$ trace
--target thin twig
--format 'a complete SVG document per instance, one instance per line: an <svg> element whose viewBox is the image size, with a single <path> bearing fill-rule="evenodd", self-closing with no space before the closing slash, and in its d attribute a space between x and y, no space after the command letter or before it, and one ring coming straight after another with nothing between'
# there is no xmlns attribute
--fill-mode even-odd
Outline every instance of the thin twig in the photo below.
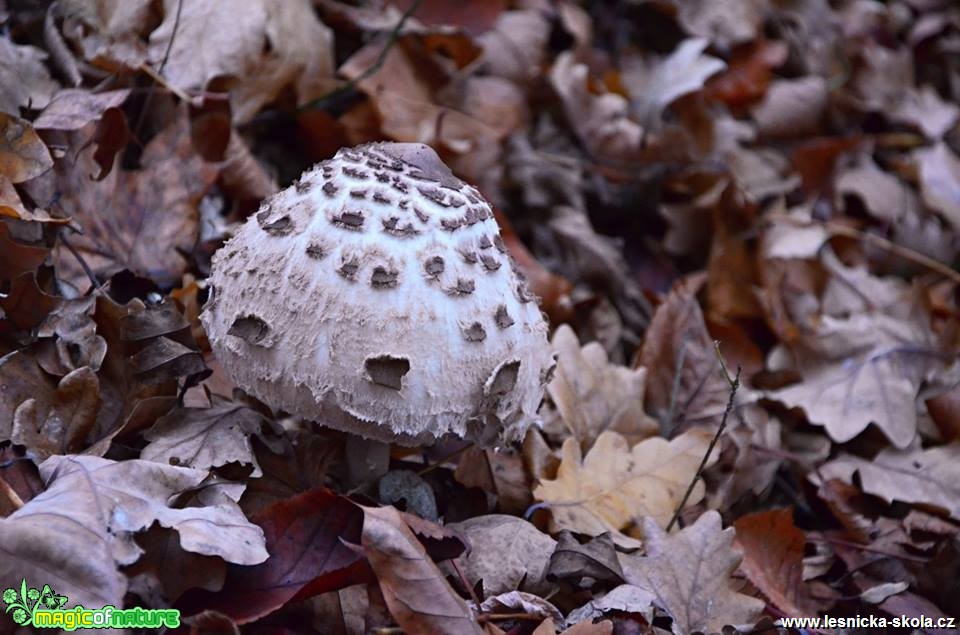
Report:
<svg viewBox="0 0 960 635"><path fill-rule="evenodd" d="M400 33L408 19L416 12L423 0L415 0L411 5L402 15L389 34L386 43L379 53L376 60L358 76L345 82L340 86L298 108L298 112L320 108L327 102L340 96L350 91L360 82L368 78L380 70L385 61L388 54L399 38Z"/></svg>
<svg viewBox="0 0 960 635"><path fill-rule="evenodd" d="M24 506L24 502L17 493L1 475L0 477L0 494L4 495L13 507L15 509L19 509Z"/></svg>
<svg viewBox="0 0 960 635"><path fill-rule="evenodd" d="M78 262L92 284L94 289L100 289L102 286L96 276L83 257L69 241L63 228L60 228L58 235L60 239Z"/></svg>
<svg viewBox="0 0 960 635"><path fill-rule="evenodd" d="M668 533L678 520L681 512L691 495L707 464L715 446L726 427L729 415L733 409L735 398L740 382L741 367L738 363L735 377L731 378L722 355L719 349L719 342L715 342L715 349L724 377L730 386L730 392L727 404L722 417L721 422L707 449L705 454L690 483L683 497L677 506L673 515L666 528Z"/></svg>
<svg viewBox="0 0 960 635"><path fill-rule="evenodd" d="M515 612L517 613L485 613L477 616L477 622L482 623L495 621L520 620L541 621L544 617L527 613Z"/></svg>
<svg viewBox="0 0 960 635"><path fill-rule="evenodd" d="M450 559L449 561L471 598L478 608L478 611L481 603L480 599L464 574L458 564L459 557Z"/></svg>
<svg viewBox="0 0 960 635"><path fill-rule="evenodd" d="M674 371L674 375L671 390L667 416L661 424L661 429L662 435L666 437L670 435L675 427L674 422L676 411L678 395L685 361L687 344L689 339L689 331L684 331L681 338Z"/></svg>
<svg viewBox="0 0 960 635"><path fill-rule="evenodd" d="M419 471L417 472L417 476L422 476L430 472L451 460L474 446L474 443L469 443L452 452L433 463L428 465Z"/></svg>
<svg viewBox="0 0 960 635"><path fill-rule="evenodd" d="M179 26L182 10L183 0L178 0L176 9L175 16L170 38L162 60L156 72L145 63L141 65L141 69L145 72L153 79L162 85L168 86L167 82L163 80L162 73L168 61ZM151 90L146 96L133 131L133 137L138 140L145 117L150 107L154 92ZM186 102L190 104L190 99L182 97L175 91L171 91ZM160 78L159 82L156 77Z"/></svg>

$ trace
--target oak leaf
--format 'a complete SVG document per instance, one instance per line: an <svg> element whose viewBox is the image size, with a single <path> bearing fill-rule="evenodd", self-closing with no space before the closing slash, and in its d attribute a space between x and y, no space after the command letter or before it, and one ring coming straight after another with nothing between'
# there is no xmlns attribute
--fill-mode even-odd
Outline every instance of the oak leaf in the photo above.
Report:
<svg viewBox="0 0 960 635"><path fill-rule="evenodd" d="M591 342L581 346L575 333L569 326L564 324L557 329L551 341L558 363L555 375L547 390L562 419L582 447L590 447L599 434L608 430L620 433L633 443L656 434L660 426L643 411L643 401L647 372L645 368L633 369L609 363L606 351L598 342Z"/></svg>
<svg viewBox="0 0 960 635"><path fill-rule="evenodd" d="M704 513L695 523L672 535L667 535L656 521L647 517L642 525L646 556L620 555L627 582L653 593L654 603L673 617L673 632L677 635L686 635L696 632L719 632L724 626L752 624L759 616L764 607L764 602L737 592L731 585L730 576L742 558L733 547L735 532L733 528L722 529L720 514L712 510Z"/></svg>
<svg viewBox="0 0 960 635"><path fill-rule="evenodd" d="M653 517L662 527L666 525L694 476L708 446L711 436L708 432L698 429L689 431L669 441L659 437L647 439L630 448L625 438L616 432L603 432L586 456L581 456L580 446L575 439L567 439L562 446L562 460L555 480L542 480L533 493L536 498L547 503L551 513L551 531L564 529L595 536L608 531L613 532L615 540L622 537L619 530L628 529L631 536L636 534L635 526L643 516ZM699 479L686 504L693 505L704 497L704 485ZM713 455L708 463L712 464L717 458Z"/></svg>
<svg viewBox="0 0 960 635"><path fill-rule="evenodd" d="M897 500L909 503L931 505L945 510L955 519L960 519L960 443L951 444L927 449L916 448L903 450L885 449L870 461L846 453L822 466L817 475L810 478L839 479L853 484L853 474L858 471L862 489L867 493L880 497L889 502Z"/></svg>

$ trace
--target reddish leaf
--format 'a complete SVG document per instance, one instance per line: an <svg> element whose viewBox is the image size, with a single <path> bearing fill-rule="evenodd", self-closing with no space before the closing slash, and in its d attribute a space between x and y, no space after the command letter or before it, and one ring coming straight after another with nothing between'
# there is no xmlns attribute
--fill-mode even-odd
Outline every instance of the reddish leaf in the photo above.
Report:
<svg viewBox="0 0 960 635"><path fill-rule="evenodd" d="M269 558L265 563L251 567L230 567L222 591L215 593L200 591L187 593L178 607L189 615L204 610L215 610L231 618L238 624L249 623L273 612L291 601L309 597L369 580L367 567L360 554L344 543L360 543L363 513L355 504L325 488L317 488L272 505L253 519L264 531Z"/></svg>

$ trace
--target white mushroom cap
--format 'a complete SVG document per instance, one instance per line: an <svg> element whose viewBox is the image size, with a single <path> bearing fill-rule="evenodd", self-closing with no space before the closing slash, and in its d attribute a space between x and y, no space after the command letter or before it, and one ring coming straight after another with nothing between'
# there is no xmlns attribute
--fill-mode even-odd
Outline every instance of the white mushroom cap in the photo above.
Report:
<svg viewBox="0 0 960 635"><path fill-rule="evenodd" d="M555 363L547 341L547 328L539 308L507 254L489 204L473 188L456 179L430 147L420 144L380 143L346 149L303 174L297 183L271 198L214 257L211 278L213 296L201 317L217 357L235 383L268 405L352 433L389 442L420 444L450 433L485 444L520 437L533 420Z"/></svg>

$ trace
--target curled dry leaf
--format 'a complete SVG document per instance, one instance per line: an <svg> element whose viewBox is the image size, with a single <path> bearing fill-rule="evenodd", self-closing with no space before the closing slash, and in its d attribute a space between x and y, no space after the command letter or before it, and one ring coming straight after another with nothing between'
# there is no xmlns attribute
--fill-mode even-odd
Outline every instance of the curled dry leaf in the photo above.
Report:
<svg viewBox="0 0 960 635"><path fill-rule="evenodd" d="M381 591L392 616L403 629L410 632L424 632L455 635L482 632L467 604L452 589L435 563L430 560L424 548L404 522L398 511L393 507L377 508L363 507L364 517L361 541L364 553L378 581Z"/></svg>
<svg viewBox="0 0 960 635"><path fill-rule="evenodd" d="M695 523L672 535L667 535L656 521L647 517L643 523L643 534L646 556L620 555L627 582L651 593L654 598L653 602L673 618L673 632L677 635L689 635L695 632L718 632L726 625L752 625L764 607L764 602L735 591L729 578L742 558L733 548L735 533L733 528L722 529L721 517L716 511L706 511Z"/></svg>
<svg viewBox="0 0 960 635"><path fill-rule="evenodd" d="M542 594L548 593L553 586L545 578L547 569L556 541L540 531L529 522L518 517L499 514L491 514L448 525L463 534L469 542L472 550L460 559L462 570L471 586L482 580L484 594L494 595L516 590Z"/></svg>
<svg viewBox="0 0 960 635"><path fill-rule="evenodd" d="M551 619L557 622L563 622L563 616L555 606L542 597L520 591L510 591L484 600L479 607L480 611L484 613L523 613L527 615Z"/></svg>
<svg viewBox="0 0 960 635"><path fill-rule="evenodd" d="M619 533L626 528L632 537L638 534L637 524L643 516L653 517L662 527L666 525L694 476L712 436L707 432L698 429L686 432L670 441L657 437L644 440L631 449L624 437L614 432L603 432L583 458L576 439L566 439L562 449L563 458L555 480L542 480L533 493L536 498L546 503L551 512L551 530L556 531L564 529L595 536L611 530L616 542L635 546L636 542ZM694 505L704 497L704 484L699 480L686 504ZM713 454L708 465L717 459Z"/></svg>
<svg viewBox="0 0 960 635"><path fill-rule="evenodd" d="M621 584L624 579L611 533L604 533L581 544L570 531L564 530L559 533L556 548L551 555L547 575L548 580L565 582L578 589L588 589L596 584L607 585Z"/></svg>
<svg viewBox="0 0 960 635"><path fill-rule="evenodd" d="M909 503L930 505L945 510L955 519L960 519L960 443L925 449L914 448L905 450L883 449L871 462L846 453L820 467L819 476L811 475L811 480L836 478L852 484L854 473L859 473L861 487L867 493L880 497L889 502L902 501Z"/></svg>
<svg viewBox="0 0 960 635"><path fill-rule="evenodd" d="M591 447L599 434L608 430L621 434L632 444L658 433L658 423L644 413L643 404L647 371L643 368L632 369L609 363L606 351L598 342L591 342L581 346L573 330L564 324L555 331L551 343L559 362L553 379L546 389L566 426L585 449Z"/></svg>
<svg viewBox="0 0 960 635"><path fill-rule="evenodd" d="M567 627L583 622L591 622L611 612L618 612L640 614L651 624L653 620L653 608L654 594L645 589L628 584L621 584L599 599L592 600L586 604L570 612L566 620Z"/></svg>
<svg viewBox="0 0 960 635"><path fill-rule="evenodd" d="M47 106L34 121L33 125L36 129L47 130L75 131L94 121L99 120L109 108L119 108L130 94L130 89L113 90L101 93L94 93L84 89L65 89L57 92Z"/></svg>

